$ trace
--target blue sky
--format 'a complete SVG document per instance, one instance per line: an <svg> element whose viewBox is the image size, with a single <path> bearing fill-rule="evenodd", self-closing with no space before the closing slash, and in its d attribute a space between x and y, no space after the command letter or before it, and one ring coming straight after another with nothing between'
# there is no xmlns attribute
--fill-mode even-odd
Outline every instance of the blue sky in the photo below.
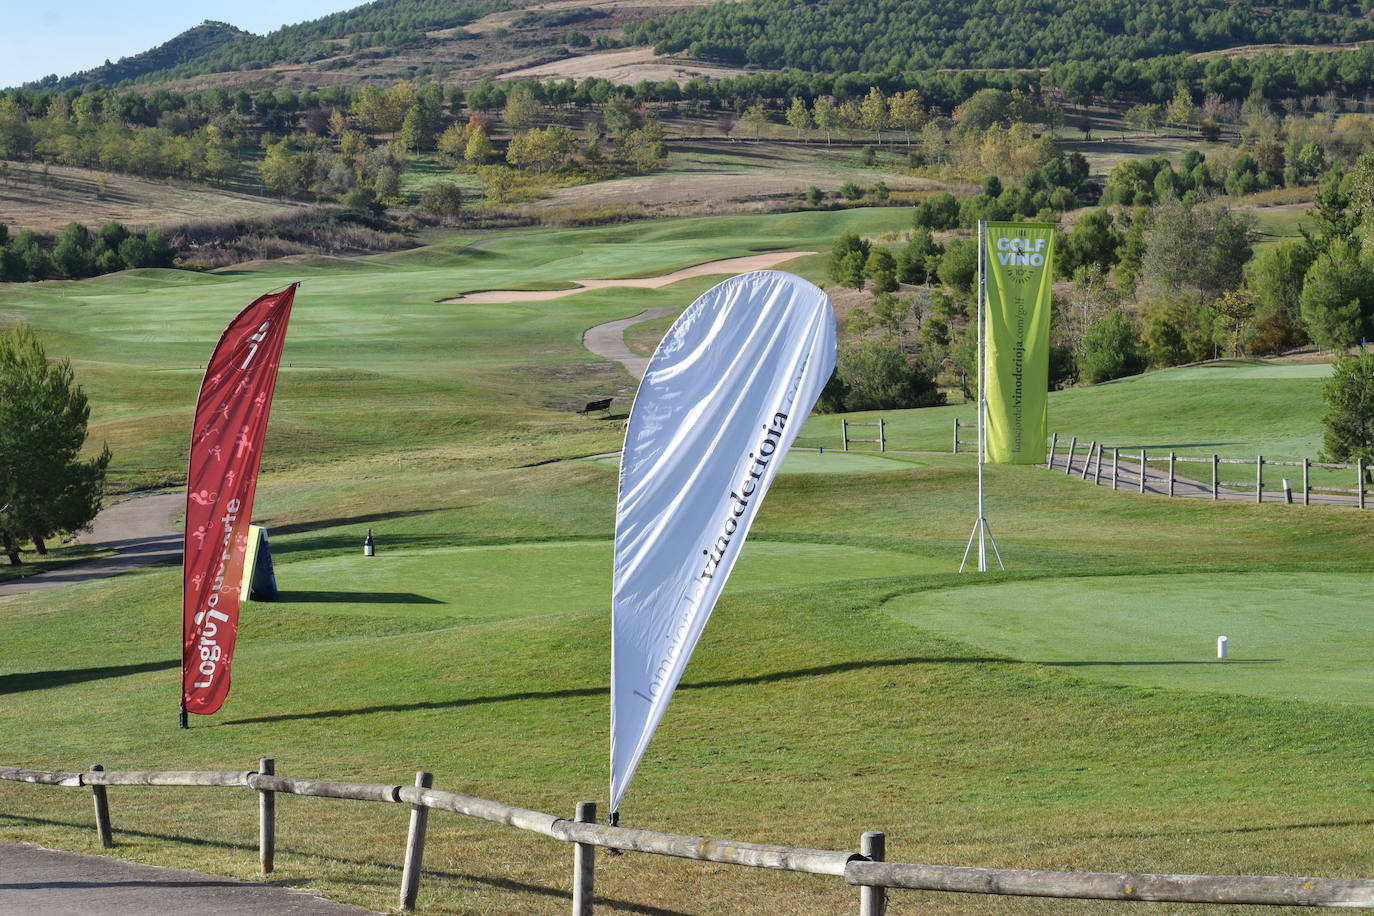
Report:
<svg viewBox="0 0 1374 916"><path fill-rule="evenodd" d="M357 7L367 0L225 0L215 3L185 0L0 0L0 87L15 86L54 73L66 75L147 50L208 19L222 21L261 35L287 24L313 19L325 14Z"/></svg>

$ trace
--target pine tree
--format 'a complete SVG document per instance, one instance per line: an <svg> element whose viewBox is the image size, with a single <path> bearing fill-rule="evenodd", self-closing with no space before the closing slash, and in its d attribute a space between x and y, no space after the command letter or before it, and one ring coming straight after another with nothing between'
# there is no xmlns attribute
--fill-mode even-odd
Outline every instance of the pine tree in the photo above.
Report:
<svg viewBox="0 0 1374 916"><path fill-rule="evenodd" d="M0 543L12 564L20 564L19 543L31 539L38 553L47 553L46 540L58 533L72 533L85 528L98 513L110 454L107 447L94 459L82 460L78 457L85 442L90 407L66 360L49 363L35 335L22 324L0 336Z"/></svg>
<svg viewBox="0 0 1374 916"><path fill-rule="evenodd" d="M1332 461L1363 460L1367 469L1374 464L1374 353L1362 353L1353 357L1337 360L1333 367L1333 375L1323 384L1323 396L1329 409L1324 417L1324 453Z"/></svg>

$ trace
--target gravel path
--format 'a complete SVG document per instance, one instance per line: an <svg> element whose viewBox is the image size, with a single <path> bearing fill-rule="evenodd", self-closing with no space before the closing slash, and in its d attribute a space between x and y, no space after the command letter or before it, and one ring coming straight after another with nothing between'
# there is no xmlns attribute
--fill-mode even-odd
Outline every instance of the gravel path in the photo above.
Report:
<svg viewBox="0 0 1374 916"><path fill-rule="evenodd" d="M83 913L104 916L162 916L173 913L230 916L364 916L371 912L354 906L330 902L304 891L248 882L186 870L131 863L109 857L51 850L28 845L0 843L0 916L78 916Z"/></svg>

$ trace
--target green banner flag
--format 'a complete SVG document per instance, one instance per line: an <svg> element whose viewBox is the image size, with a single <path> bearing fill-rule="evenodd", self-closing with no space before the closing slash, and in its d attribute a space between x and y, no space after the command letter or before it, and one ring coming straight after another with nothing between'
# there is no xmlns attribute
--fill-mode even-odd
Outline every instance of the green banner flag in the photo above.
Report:
<svg viewBox="0 0 1374 916"><path fill-rule="evenodd" d="M986 437L987 461L995 463L1034 464L1046 461L1048 366L1050 339L1053 225L1037 223L986 222L984 262L986 288Z"/></svg>

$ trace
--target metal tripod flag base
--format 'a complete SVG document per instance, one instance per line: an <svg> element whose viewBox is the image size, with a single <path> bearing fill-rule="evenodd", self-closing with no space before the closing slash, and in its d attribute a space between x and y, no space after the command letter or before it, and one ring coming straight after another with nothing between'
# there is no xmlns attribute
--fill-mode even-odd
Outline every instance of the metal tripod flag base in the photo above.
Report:
<svg viewBox="0 0 1374 916"><path fill-rule="evenodd" d="M987 571L987 555L986 546L990 543L1000 568L1005 572L1005 566L986 518L980 517L976 522L962 559L959 571L964 572L971 551L976 540L978 544L978 571L983 572Z"/></svg>

